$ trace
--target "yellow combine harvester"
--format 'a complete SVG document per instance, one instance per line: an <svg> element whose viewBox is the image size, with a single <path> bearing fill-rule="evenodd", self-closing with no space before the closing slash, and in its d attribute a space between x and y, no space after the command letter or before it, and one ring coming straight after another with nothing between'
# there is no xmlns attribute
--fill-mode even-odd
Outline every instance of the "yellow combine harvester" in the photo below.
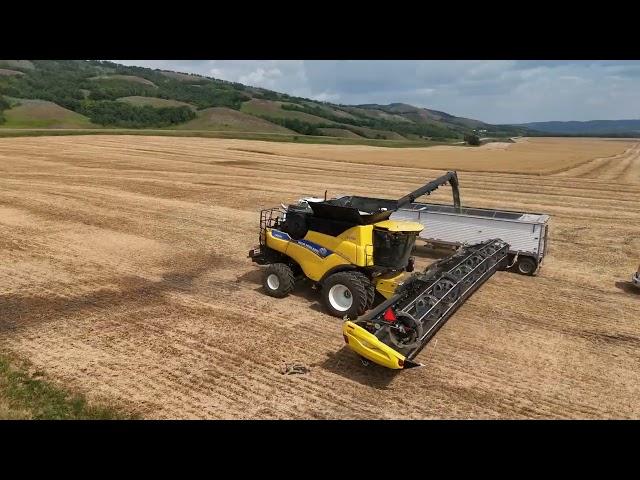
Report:
<svg viewBox="0 0 640 480"><path fill-rule="evenodd" d="M262 210L260 225L260 246L248 253L254 262L264 266L263 286L267 294L281 299L293 290L296 278L308 278L320 289L324 306L330 314L345 319L343 330L346 343L362 357L389 368L408 368L419 365L412 360L441 326L467 297L507 261L508 245L498 239L459 249L456 253L430 266L424 272L409 274L413 269L413 260L410 256L417 236L424 227L421 223L389 220L391 213L448 183L452 186L455 208L460 208L457 173L448 173L397 200L349 196L329 200L318 199L305 201L287 207ZM385 300L373 309L377 292Z"/></svg>

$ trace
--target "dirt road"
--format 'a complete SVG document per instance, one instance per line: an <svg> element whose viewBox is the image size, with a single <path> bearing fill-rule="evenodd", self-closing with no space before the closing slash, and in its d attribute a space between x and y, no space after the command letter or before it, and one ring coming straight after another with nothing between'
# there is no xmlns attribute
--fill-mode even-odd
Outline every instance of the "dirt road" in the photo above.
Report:
<svg viewBox="0 0 640 480"><path fill-rule="evenodd" d="M640 261L640 143L629 142L578 143L574 140L532 141L525 146L478 154L466 148L453 153L370 148L279 144L236 140L127 136L0 138L0 347L29 360L63 384L71 385L93 399L114 401L149 418L640 418L640 297L627 282ZM363 366L343 345L340 321L324 314L313 291L302 285L287 299L277 300L260 293L260 273L246 256L257 240L258 209L310 195L347 193L398 197L462 162L465 168L460 174L463 204L481 207L518 209L552 214L550 251L539 277L525 277L500 271L459 310L418 358L428 366L400 373ZM299 361L311 368L309 374L281 375L281 362ZM419 249L422 265L431 261L428 249ZM439 190L432 200L448 200L449 191ZM526 153L527 164L514 164ZM514 173L487 173L502 168Z"/></svg>

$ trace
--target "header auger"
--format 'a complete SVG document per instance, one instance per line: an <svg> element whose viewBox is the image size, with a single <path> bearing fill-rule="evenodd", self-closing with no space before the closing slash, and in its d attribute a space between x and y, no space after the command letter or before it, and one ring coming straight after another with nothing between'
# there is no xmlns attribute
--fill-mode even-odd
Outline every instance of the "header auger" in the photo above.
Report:
<svg viewBox="0 0 640 480"><path fill-rule="evenodd" d="M346 321L343 327L344 338L349 347L365 358L392 369L411 368L421 365L412 361L429 341L462 303L498 269L505 266L509 245L497 239L461 249L455 253L429 266L424 272L415 273L399 286L394 295L355 321Z"/></svg>

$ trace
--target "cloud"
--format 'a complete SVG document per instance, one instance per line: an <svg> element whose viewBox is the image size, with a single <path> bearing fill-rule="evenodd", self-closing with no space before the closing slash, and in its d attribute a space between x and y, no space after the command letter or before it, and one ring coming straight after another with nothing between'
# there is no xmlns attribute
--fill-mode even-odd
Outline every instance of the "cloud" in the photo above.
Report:
<svg viewBox="0 0 640 480"><path fill-rule="evenodd" d="M532 121L640 118L640 61L570 61L456 60L452 61L362 60L295 60L265 60L245 61L223 60L187 60L115 61L121 63L196 73L274 90L292 95L345 104L402 102L494 123L522 123Z"/></svg>

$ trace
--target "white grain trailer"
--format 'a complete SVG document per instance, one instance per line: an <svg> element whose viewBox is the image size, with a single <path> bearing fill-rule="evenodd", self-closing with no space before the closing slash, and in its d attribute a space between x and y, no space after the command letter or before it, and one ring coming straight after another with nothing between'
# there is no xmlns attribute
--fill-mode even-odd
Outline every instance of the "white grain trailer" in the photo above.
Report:
<svg viewBox="0 0 640 480"><path fill-rule="evenodd" d="M548 247L548 227L549 215L545 214L463 207L456 205L414 202L397 210L391 215L391 219L414 221L426 226L420 234L420 238L435 246L455 246L480 243L492 239L499 238L510 245L509 262L517 272L526 275L535 275L539 269Z"/></svg>

